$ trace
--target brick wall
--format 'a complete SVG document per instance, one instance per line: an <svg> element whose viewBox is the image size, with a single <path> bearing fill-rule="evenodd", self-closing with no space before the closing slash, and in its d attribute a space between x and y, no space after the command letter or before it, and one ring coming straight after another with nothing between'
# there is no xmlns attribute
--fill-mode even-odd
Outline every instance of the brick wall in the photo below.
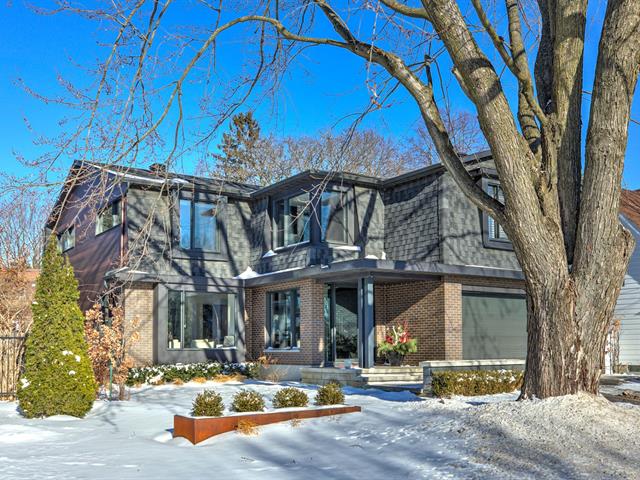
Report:
<svg viewBox="0 0 640 480"><path fill-rule="evenodd" d="M153 323L154 305L154 292L153 285L147 284L140 283L130 285L125 288L124 300L125 308L125 332L127 335L135 328L139 333L139 340L131 345L129 352L137 366L146 365L150 365L154 363L154 340L155 336Z"/></svg>
<svg viewBox="0 0 640 480"><path fill-rule="evenodd" d="M269 286L247 289L245 293L246 308L247 358L256 359L265 354L264 348L268 338L266 311L267 307L267 296L269 292L298 288L300 292L300 311L301 315L300 336L301 346L299 350L274 350L265 352L279 364L287 365L320 365L324 360L324 329L323 300L324 290L323 283L310 279Z"/></svg>

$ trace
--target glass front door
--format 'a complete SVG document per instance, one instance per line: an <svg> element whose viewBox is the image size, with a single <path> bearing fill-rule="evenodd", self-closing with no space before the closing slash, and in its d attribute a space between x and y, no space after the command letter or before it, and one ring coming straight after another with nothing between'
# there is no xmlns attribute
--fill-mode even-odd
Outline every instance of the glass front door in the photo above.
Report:
<svg viewBox="0 0 640 480"><path fill-rule="evenodd" d="M349 286L327 285L325 289L325 343L326 347L325 358L327 363L340 364L349 363L353 366L358 366L358 303L357 288Z"/></svg>

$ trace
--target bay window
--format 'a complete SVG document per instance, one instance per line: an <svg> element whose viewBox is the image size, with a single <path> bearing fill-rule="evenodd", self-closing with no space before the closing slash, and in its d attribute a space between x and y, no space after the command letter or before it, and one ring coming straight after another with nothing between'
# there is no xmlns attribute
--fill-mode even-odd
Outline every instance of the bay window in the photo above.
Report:
<svg viewBox="0 0 640 480"><path fill-rule="evenodd" d="M286 291L274 292L269 293L269 328L270 338L269 347L275 349L287 349L300 347L300 297L298 288Z"/></svg>
<svg viewBox="0 0 640 480"><path fill-rule="evenodd" d="M273 241L275 249L309 241L310 221L310 214L309 195L305 193L300 195L274 201L273 206L273 231L274 229Z"/></svg>
<svg viewBox="0 0 640 480"><path fill-rule="evenodd" d="M203 349L235 347L236 343L236 295L224 293L192 292L169 290L168 295L168 349Z"/></svg>

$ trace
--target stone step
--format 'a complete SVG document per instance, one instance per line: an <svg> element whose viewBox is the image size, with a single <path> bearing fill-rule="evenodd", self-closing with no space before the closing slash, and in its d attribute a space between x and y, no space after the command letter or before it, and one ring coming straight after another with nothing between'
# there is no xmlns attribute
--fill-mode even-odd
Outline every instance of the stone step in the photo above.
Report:
<svg viewBox="0 0 640 480"><path fill-rule="evenodd" d="M365 388L373 388L382 390L387 391L409 391L413 393L418 394L422 393L422 389L423 387L422 383L396 382L373 382L365 384Z"/></svg>
<svg viewBox="0 0 640 480"><path fill-rule="evenodd" d="M404 367L377 366L376 367L363 369L359 370L364 374L369 373L413 373L417 373L422 374L423 368L418 366Z"/></svg>
<svg viewBox="0 0 640 480"><path fill-rule="evenodd" d="M421 383L423 379L421 375L392 374L369 374L365 375L361 375L361 377L364 381L368 383L375 382L394 382L417 383Z"/></svg>

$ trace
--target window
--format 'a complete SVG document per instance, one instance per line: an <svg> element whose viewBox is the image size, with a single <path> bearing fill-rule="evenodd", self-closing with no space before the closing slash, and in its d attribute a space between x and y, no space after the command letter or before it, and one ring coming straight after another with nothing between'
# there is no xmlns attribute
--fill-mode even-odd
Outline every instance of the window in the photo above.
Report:
<svg viewBox="0 0 640 480"><path fill-rule="evenodd" d="M339 191L323 191L321 198L321 217L320 222L322 234L322 240L325 241L345 244L349 242L348 215L348 211L345 205L345 201L346 193Z"/></svg>
<svg viewBox="0 0 640 480"><path fill-rule="evenodd" d="M190 292L169 290L168 303L168 349L203 349L235 347L236 343L236 324L235 320L236 298L235 294Z"/></svg>
<svg viewBox="0 0 640 480"><path fill-rule="evenodd" d="M64 231L58 235L58 242L60 250L64 252L74 248L75 244L75 230L73 226L71 226Z"/></svg>
<svg viewBox="0 0 640 480"><path fill-rule="evenodd" d="M296 289L293 290L269 293L269 314L270 336L270 348L279 349L296 348L300 348L300 304L299 291Z"/></svg>
<svg viewBox="0 0 640 480"><path fill-rule="evenodd" d="M218 222L217 217L219 205L210 203L196 202L186 199L181 199L179 204L180 226L180 247L187 249L195 249L215 252L219 252L218 231Z"/></svg>
<svg viewBox="0 0 640 480"><path fill-rule="evenodd" d="M487 215L487 232L489 240L508 241L508 238L502 227L494 220L491 216ZM504 198L502 190L500 186L493 184L488 184L488 192L490 196L504 204Z"/></svg>
<svg viewBox="0 0 640 480"><path fill-rule="evenodd" d="M96 236L122 223L122 213L121 202L120 200L116 200L99 214L96 221Z"/></svg>
<svg viewBox="0 0 640 480"><path fill-rule="evenodd" d="M274 241L274 247L279 248L300 243L309 241L310 210L309 203L309 195L305 193L297 196L275 201L273 205Z"/></svg>

